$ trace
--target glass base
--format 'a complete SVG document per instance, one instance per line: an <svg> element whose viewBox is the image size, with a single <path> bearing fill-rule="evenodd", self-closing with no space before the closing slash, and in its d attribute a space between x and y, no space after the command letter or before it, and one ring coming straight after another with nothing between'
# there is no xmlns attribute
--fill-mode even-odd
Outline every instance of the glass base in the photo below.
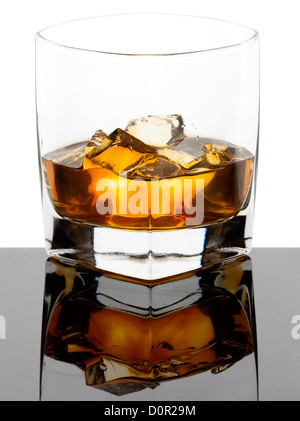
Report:
<svg viewBox="0 0 300 421"><path fill-rule="evenodd" d="M55 216L52 220L51 229L46 238L46 249L49 254L58 257L119 274L154 282L156 280L208 266L224 261L249 252L251 248L251 237L247 235L247 231L251 232L251 228L246 226L249 216L239 215L224 222L202 227L163 231L138 231L92 226L78 223Z"/></svg>

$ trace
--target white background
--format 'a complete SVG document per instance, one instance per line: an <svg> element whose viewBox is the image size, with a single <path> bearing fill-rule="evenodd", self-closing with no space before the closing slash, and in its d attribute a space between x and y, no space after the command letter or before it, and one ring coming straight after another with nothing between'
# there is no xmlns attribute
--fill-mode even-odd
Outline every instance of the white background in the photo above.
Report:
<svg viewBox="0 0 300 421"><path fill-rule="evenodd" d="M299 135L300 113L300 49L299 0L153 0L149 1L135 0L11 0L1 2L0 9L0 102L1 140L0 183L0 247L44 247L36 137L34 78L35 33L47 26L69 20L105 14L141 11L199 15L232 21L255 28L261 35L261 119L259 169L253 247L300 247L299 197L300 142Z"/></svg>

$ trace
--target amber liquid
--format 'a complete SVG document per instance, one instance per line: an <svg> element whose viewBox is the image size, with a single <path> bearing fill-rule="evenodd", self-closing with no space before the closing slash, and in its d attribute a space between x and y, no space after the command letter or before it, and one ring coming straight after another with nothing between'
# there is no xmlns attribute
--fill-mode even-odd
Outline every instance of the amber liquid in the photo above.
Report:
<svg viewBox="0 0 300 421"><path fill-rule="evenodd" d="M43 165L47 189L56 212L62 217L94 225L112 227L132 229L165 229L184 228L192 224L186 220L196 215L185 205L184 196L185 180L190 179L192 183L191 192L191 206L195 204L199 193L203 195L203 217L200 224L195 222L195 225L205 225L228 219L238 213L243 207L251 185L254 158L245 148L235 148L235 155L226 154L226 161L218 163L218 152L225 150L226 146L219 145L207 154L210 159L207 165L198 170L182 169L173 176L164 175L159 181L156 175L155 180L161 183L159 195L151 195L151 188L152 176L144 170L151 167L151 159L148 158L148 166L137 167L134 172L127 171L124 177L117 171L122 169L128 158L128 148L120 147L108 149L98 156L108 160L115 159L115 165L103 165L103 161L98 164L97 157L93 160L84 157L83 162L78 168L68 164L72 159L76 160L79 150L86 148L87 142L70 145L43 156ZM98 187L99 180L110 180L116 187L115 192L116 206L113 211L101 215L97 209L97 201L101 193ZM131 213L128 205L138 191L141 179L145 182L147 187L147 208L135 214ZM174 187L170 189L168 212L165 212L162 196L163 185L174 181ZM178 210L178 197L176 187L180 190L182 207ZM197 190L197 180L202 180L201 191ZM164 166L165 161L161 160L156 165ZM130 158L136 154L139 159L138 152L132 151ZM168 171L174 169L168 161Z"/></svg>

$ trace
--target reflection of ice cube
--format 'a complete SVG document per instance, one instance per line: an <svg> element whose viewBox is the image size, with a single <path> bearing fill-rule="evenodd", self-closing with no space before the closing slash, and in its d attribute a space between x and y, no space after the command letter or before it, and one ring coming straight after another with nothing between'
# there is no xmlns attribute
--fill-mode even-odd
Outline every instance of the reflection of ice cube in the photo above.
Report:
<svg viewBox="0 0 300 421"><path fill-rule="evenodd" d="M162 147L166 146L168 142L175 140L183 139L183 120L181 116L173 114L175 115L171 115L155 116L151 115L133 120L129 122L125 130L129 133L142 141L146 144L156 147Z"/></svg>
<svg viewBox="0 0 300 421"><path fill-rule="evenodd" d="M98 360L85 368L85 376L86 384L88 385L107 392L117 396L120 396L140 391L147 388L154 389L161 384L158 382L154 382L152 378L151 381L147 381L147 377L144 382L143 374L130 365L128 362L119 361L114 358L104 357L102 355L100 362ZM144 377L146 377L145 373Z"/></svg>
<svg viewBox="0 0 300 421"><path fill-rule="evenodd" d="M189 169L197 165L202 161L204 157L204 153L202 149L204 145L201 140L197 136L192 138L185 138L179 142L175 143L170 146L159 151L159 154L164 156L186 169Z"/></svg>
<svg viewBox="0 0 300 421"><path fill-rule="evenodd" d="M87 155L84 159L83 166L90 167L90 162L104 168L110 169L117 173L124 171L133 170L138 165L142 165L147 160L152 159L157 156L156 149L152 148L124 131L120 129L117 129L104 139L101 144L95 146Z"/></svg>

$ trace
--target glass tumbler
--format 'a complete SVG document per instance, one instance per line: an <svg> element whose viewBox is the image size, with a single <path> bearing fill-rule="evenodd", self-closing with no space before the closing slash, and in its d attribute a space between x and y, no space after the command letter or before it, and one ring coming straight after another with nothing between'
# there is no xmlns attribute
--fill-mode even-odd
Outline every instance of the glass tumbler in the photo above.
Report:
<svg viewBox="0 0 300 421"><path fill-rule="evenodd" d="M43 30L36 35L36 86L38 141L41 173L46 250L50 255L150 282L224 261L249 252L251 248L259 122L259 37L256 31L240 25L209 18L163 14L136 13L83 19L61 24Z"/></svg>

